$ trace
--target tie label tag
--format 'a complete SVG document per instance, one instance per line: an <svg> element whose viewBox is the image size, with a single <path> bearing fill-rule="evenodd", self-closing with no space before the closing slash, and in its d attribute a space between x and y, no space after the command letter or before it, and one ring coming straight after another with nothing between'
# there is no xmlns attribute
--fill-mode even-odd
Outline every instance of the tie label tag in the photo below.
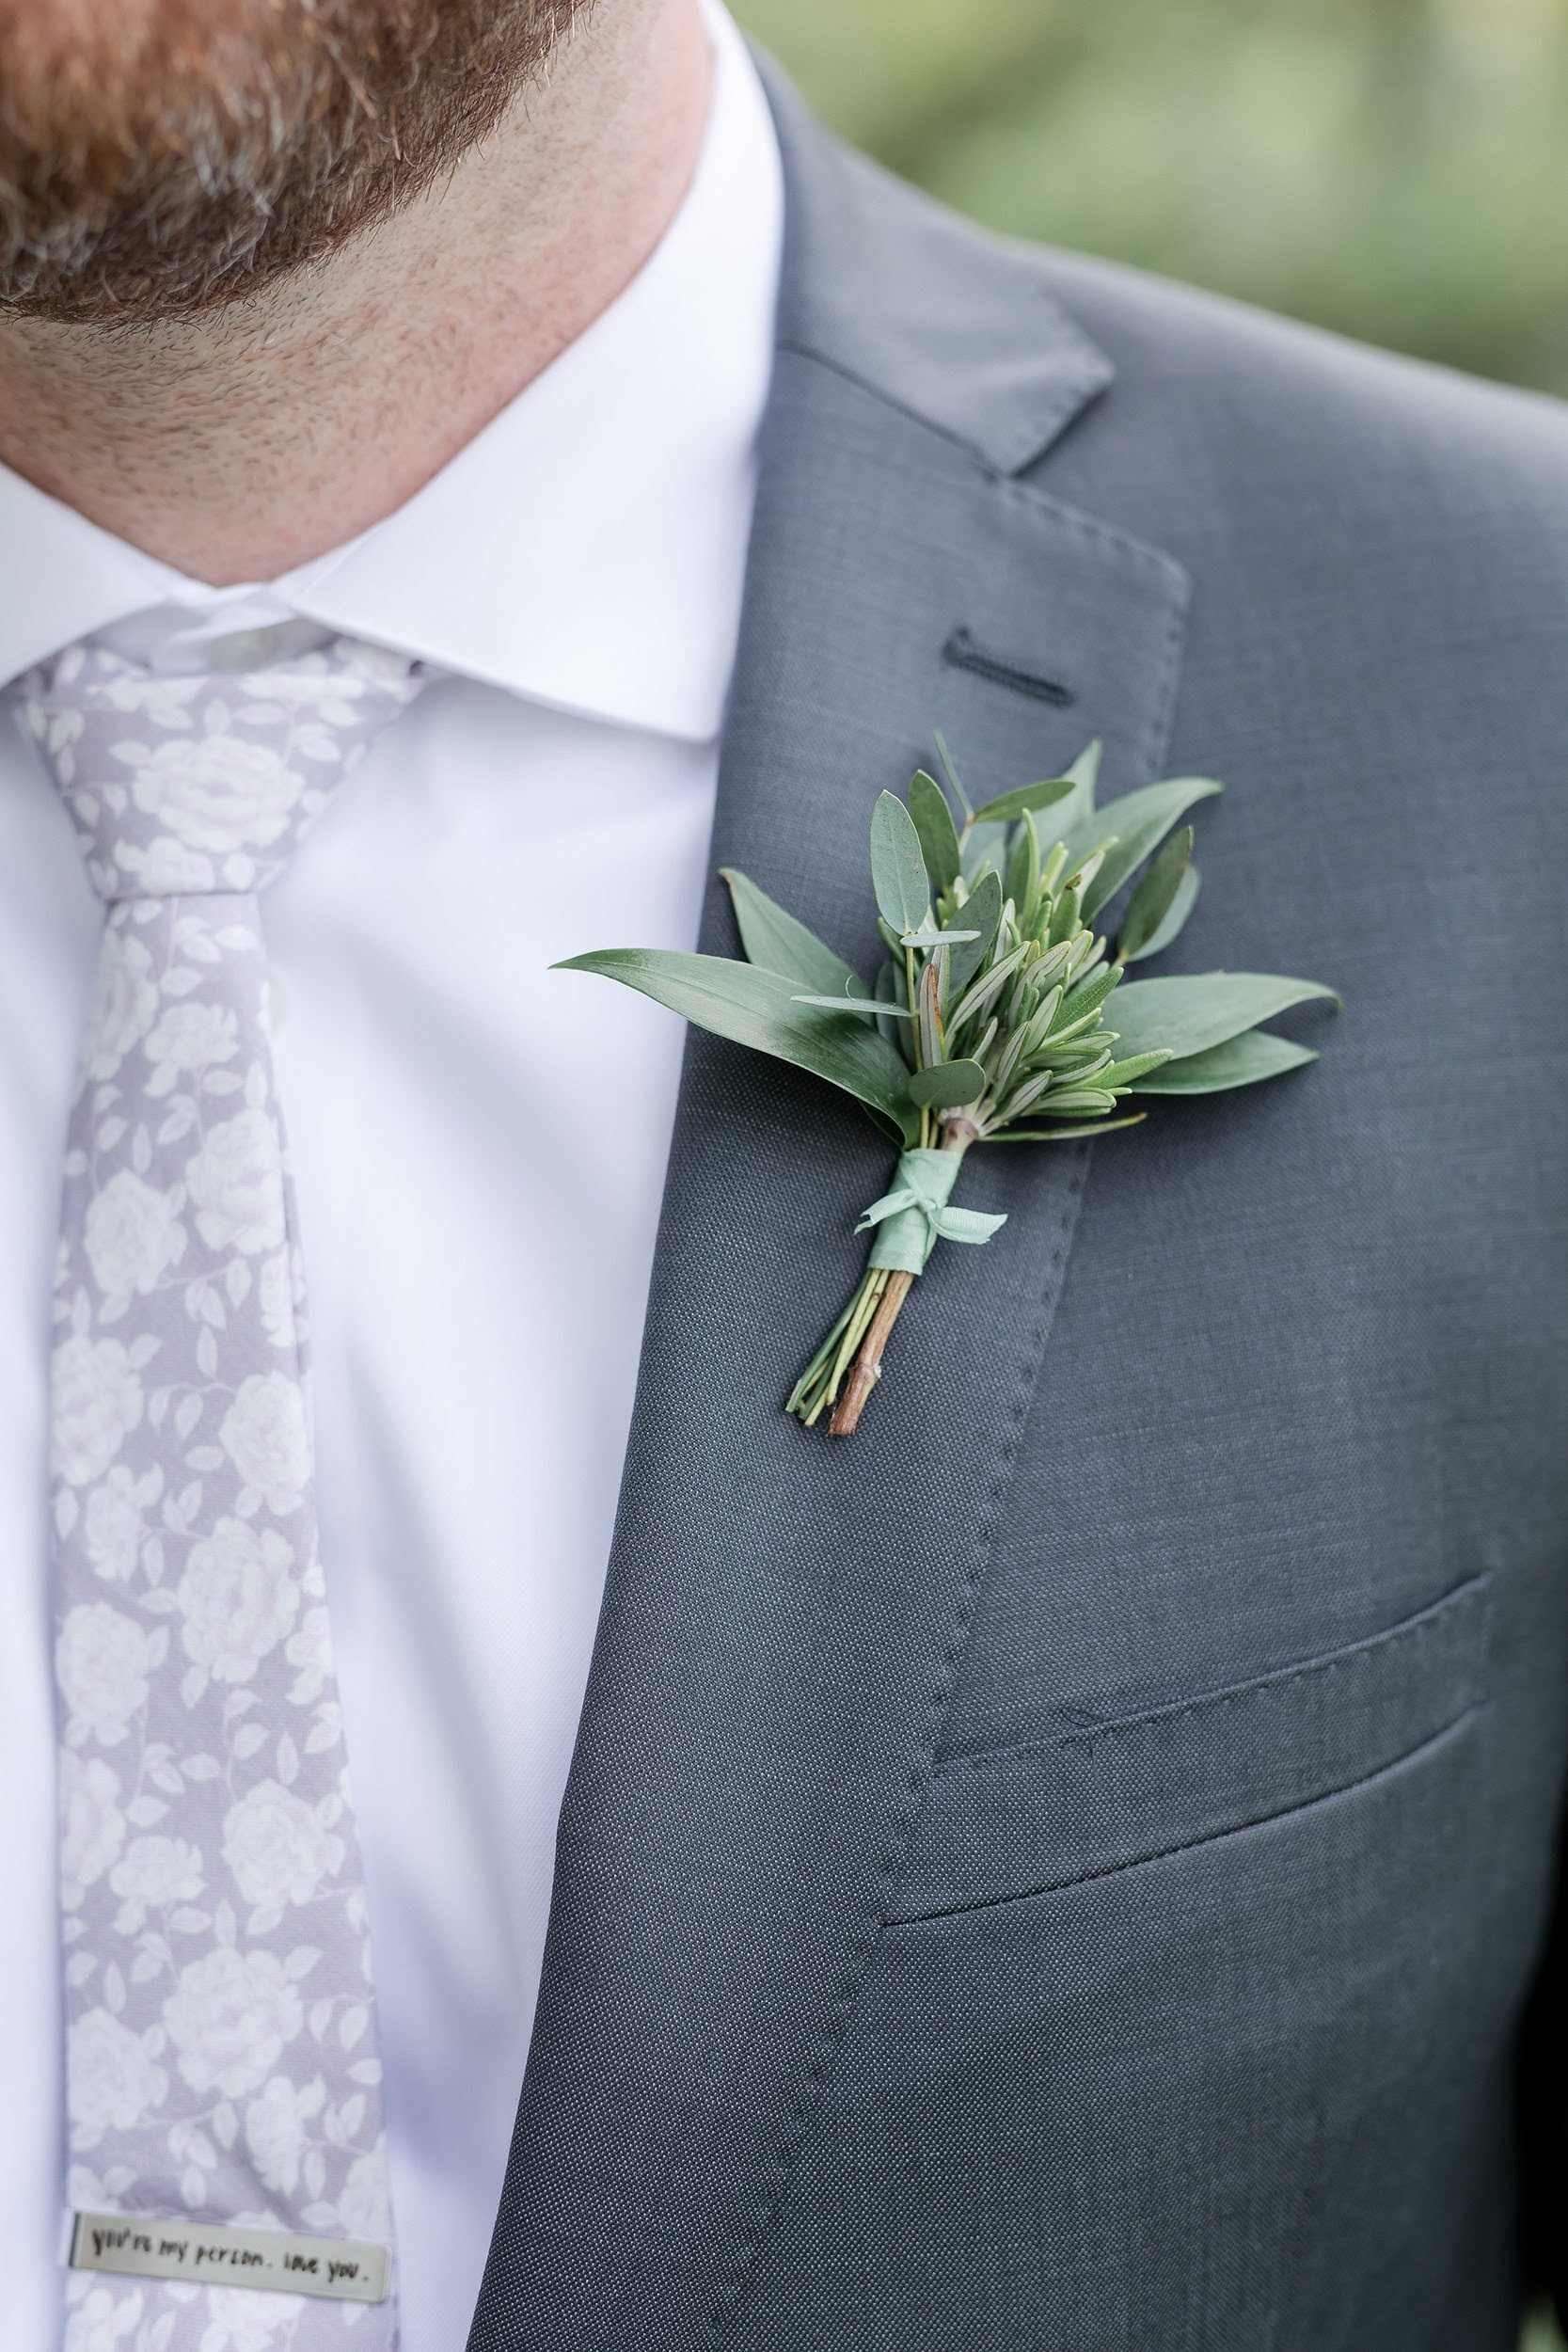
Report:
<svg viewBox="0 0 1568 2352"><path fill-rule="evenodd" d="M177 2222L136 2217L77 2214L73 2217L70 2264L78 2269L224 2286L239 2286L368 2303L383 2302L388 2293L388 2249L363 2242L185 2221Z"/></svg>

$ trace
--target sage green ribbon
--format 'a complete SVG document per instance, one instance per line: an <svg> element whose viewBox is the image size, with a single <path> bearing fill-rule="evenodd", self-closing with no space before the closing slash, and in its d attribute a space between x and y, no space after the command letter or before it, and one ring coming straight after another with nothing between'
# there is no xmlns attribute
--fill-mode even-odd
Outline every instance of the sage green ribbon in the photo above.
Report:
<svg viewBox="0 0 1568 2352"><path fill-rule="evenodd" d="M856 1231L879 1228L868 1260L871 1268L922 1273L939 1238L975 1245L986 1242L1006 1220L1006 1216L948 1206L962 1155L958 1152L928 1149L906 1150L898 1161L893 1188L868 1208L859 1221Z"/></svg>

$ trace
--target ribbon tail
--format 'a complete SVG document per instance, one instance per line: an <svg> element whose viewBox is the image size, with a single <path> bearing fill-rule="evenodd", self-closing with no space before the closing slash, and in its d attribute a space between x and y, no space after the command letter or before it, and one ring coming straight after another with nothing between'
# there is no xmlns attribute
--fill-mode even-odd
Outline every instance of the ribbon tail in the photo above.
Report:
<svg viewBox="0 0 1568 2352"><path fill-rule="evenodd" d="M855 1228L856 1232L867 1231L888 1217L902 1213L918 1205L916 1196L911 1188L903 1187L890 1192L872 1204L863 1212Z"/></svg>
<svg viewBox="0 0 1568 2352"><path fill-rule="evenodd" d="M1007 1220L1006 1214L984 1213L962 1208L943 1207L933 1219L936 1235L942 1239L972 1245L985 1244Z"/></svg>

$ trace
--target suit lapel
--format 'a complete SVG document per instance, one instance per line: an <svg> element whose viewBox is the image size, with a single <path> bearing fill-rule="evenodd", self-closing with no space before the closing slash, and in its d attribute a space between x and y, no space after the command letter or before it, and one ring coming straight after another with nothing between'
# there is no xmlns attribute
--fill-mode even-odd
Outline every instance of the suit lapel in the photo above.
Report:
<svg viewBox="0 0 1568 2352"><path fill-rule="evenodd" d="M848 1100L698 1033L689 1043L615 1544L560 1841L544 1986L472 2352L681 2352L734 2334L752 2255L771 2228L878 1937L990 1552L1063 1277L1090 1146L975 1155L959 1196L1011 1218L988 1248L939 1251L894 1334L887 1378L851 1442L800 1430L780 1400L860 1270L855 1215L886 1185L892 1153ZM789 191L789 250L742 633L721 780L712 864L736 864L870 971L865 834L877 792L904 785L941 723L959 762L987 791L1052 772L1099 733L1111 790L1152 773L1168 724L1184 582L1175 564L1016 478L1108 379L1105 361L1044 298L1028 260L986 244L832 146L775 89ZM725 894L713 886L701 944L734 950Z"/></svg>

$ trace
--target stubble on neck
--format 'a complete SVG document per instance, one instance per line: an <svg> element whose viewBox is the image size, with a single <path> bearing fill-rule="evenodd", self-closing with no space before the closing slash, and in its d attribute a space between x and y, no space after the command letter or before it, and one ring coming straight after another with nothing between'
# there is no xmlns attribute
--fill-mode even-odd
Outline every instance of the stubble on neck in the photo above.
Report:
<svg viewBox="0 0 1568 2352"><path fill-rule="evenodd" d="M272 277L250 294L159 319L69 321L0 310L0 461L133 544L213 584L272 577L354 536L403 503L607 308L650 256L690 183L706 118L711 61L697 0L606 0L578 24L486 134L441 175L329 248Z"/></svg>

